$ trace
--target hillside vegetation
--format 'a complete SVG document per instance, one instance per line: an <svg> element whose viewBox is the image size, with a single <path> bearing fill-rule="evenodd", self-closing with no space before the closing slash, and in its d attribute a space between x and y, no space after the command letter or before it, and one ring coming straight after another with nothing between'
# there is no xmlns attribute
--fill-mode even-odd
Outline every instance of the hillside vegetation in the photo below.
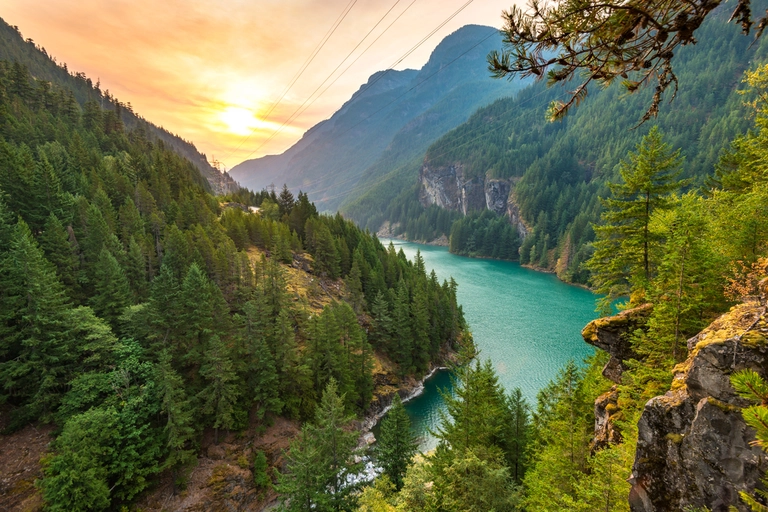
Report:
<svg viewBox="0 0 768 512"><path fill-rule="evenodd" d="M606 183L618 179L618 164L649 130L651 123L637 126L654 93L649 87L629 96L617 86L593 90L578 108L559 122L547 122L546 111L551 101L567 96L567 87L549 87L539 81L512 98L501 99L477 111L470 119L432 144L421 159L414 159L408 169L393 169L379 186L343 205L341 211L362 226L377 231L385 220L398 227L394 232L413 240L429 240L454 234L451 250L459 254L518 259L521 263L556 271L566 281L588 283L590 274L583 264L589 257L594 234L591 225L598 221L601 208L598 197L608 194ZM727 14L721 9L697 31L698 44L682 48L674 59L680 87L674 100L665 104L652 124L659 126L672 146L683 150L683 177L692 179L689 189L702 186L732 139L750 128L749 111L743 104L748 98L740 94L743 73L766 59L766 42L762 39L754 44L726 22ZM461 166L463 181L503 180L511 184L509 198L530 233L513 233L502 243L492 212L482 214L485 205L462 220L457 212L442 212L440 208L419 201L423 185L419 171Z"/></svg>
<svg viewBox="0 0 768 512"><path fill-rule="evenodd" d="M30 424L55 425L56 438L43 462L42 478L36 482L48 510L106 510L128 505L166 474L182 489L196 461L203 433L235 432L257 425L267 426L279 416L303 420L313 417L323 389L332 381L341 394L344 414L364 415L373 397L375 359L394 367L389 385L425 371L438 354L453 351L466 336L463 315L456 302L456 283L439 283L417 260L415 264L341 217L320 216L305 194L235 192L223 198L214 197L197 167L148 133L143 123L129 129L122 121L119 108L104 109L93 99L81 106L67 86L32 77L24 62L0 61L0 400L7 434ZM285 264L313 272L299 285Z"/></svg>
<svg viewBox="0 0 768 512"><path fill-rule="evenodd" d="M99 81L95 83L83 73L68 69L67 63L59 62L43 48L30 39L24 40L17 27L8 25L4 20L0 19L0 60L23 63L31 75L39 80L62 86L82 108L88 100L97 101L100 107L115 111L122 123L131 130L140 126L150 139L161 139L166 146L193 163L208 182L214 193L221 194L236 190L238 186L230 176L212 167L205 156L198 151L192 142L183 139L150 122L134 112L130 104L121 102L106 90L102 90Z"/></svg>

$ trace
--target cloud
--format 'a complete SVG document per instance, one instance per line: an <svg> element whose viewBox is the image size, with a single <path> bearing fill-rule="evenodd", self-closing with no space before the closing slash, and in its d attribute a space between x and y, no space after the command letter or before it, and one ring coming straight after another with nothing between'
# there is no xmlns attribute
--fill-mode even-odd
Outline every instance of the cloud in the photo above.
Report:
<svg viewBox="0 0 768 512"><path fill-rule="evenodd" d="M216 155L228 168L245 158L281 152L295 142L307 128L330 116L373 73L389 66L462 4L464 0L418 0L355 66L298 118L289 122L280 134L273 136L274 130L287 120L395 2L376 0L357 0L344 21L267 120L263 118L351 0L174 0L46 0L44 8L29 0L5 0L3 14L7 23L18 25L24 37L30 37L74 71L83 71L122 101L128 102L144 117L193 142L207 155ZM398 67L421 67L442 37L467 23L499 24L501 11L509 6L507 1L488 0L473 4ZM254 122L255 131L245 143L242 126L221 121L222 113L234 108L250 110L262 120ZM401 0L368 41L372 39L412 1ZM273 141L263 144L272 135Z"/></svg>

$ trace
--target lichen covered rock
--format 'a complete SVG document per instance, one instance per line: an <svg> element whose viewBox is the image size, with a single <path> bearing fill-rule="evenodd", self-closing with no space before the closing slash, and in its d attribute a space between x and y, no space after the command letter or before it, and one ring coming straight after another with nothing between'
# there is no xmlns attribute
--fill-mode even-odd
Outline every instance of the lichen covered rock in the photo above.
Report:
<svg viewBox="0 0 768 512"><path fill-rule="evenodd" d="M638 443L631 479L630 508L635 512L644 512L706 508L714 512L728 511L731 506L744 511L748 510L738 497L739 491L753 492L768 468L768 458L759 448L751 445L755 432L745 424L740 409L748 404L736 394L730 383L730 374L743 369L752 369L765 378L768 372L768 325L763 317L765 309L756 304L743 304L732 309L690 341L691 352L687 360L677 367L671 390L664 395L651 399L646 405L638 425Z"/></svg>
<svg viewBox="0 0 768 512"><path fill-rule="evenodd" d="M619 392L617 386L613 386L611 390L599 396L595 401L595 421L594 436L591 444L591 448L593 453L609 446L617 444L622 441L622 437L615 425L615 418L621 412L618 404L619 396Z"/></svg>
<svg viewBox="0 0 768 512"><path fill-rule="evenodd" d="M629 333L645 324L652 310L652 304L645 304L641 306L623 311L617 315L598 319L591 322L582 330L582 336L587 343L609 353L611 357L603 370L603 375L610 380L617 383L621 383L621 375L624 369L624 361L631 359L637 359L637 355L633 351L628 337Z"/></svg>

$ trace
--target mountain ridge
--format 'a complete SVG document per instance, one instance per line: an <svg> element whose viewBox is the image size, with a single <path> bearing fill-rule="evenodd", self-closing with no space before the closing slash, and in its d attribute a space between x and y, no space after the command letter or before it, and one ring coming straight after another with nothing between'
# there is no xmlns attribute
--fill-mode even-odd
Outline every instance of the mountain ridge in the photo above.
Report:
<svg viewBox="0 0 768 512"><path fill-rule="evenodd" d="M488 51L500 44L501 38L496 29L479 25L467 25L443 39L420 70L387 70L375 72L330 118L310 128L296 144L281 154L246 161L229 170L230 174L245 186L254 190L285 183L291 188L305 190L321 209L334 210L357 185L373 174L381 174L374 166L379 165L382 157L394 160L394 165L402 165L441 135L464 120L479 107L501 96L514 93L516 89L488 77L484 57ZM414 128L429 126L429 131L413 132ZM452 94L452 100L447 104L442 102Z"/></svg>
<svg viewBox="0 0 768 512"><path fill-rule="evenodd" d="M118 112L124 124L130 128L140 126L155 138L167 145L176 153L192 162L206 180L212 191L218 194L224 194L235 191L240 187L231 176L218 170L209 163L207 157L197 149L193 143L149 121L135 112L129 103L124 103L109 94L108 90L102 91L99 82L95 83L83 73L70 71L65 63L60 63L42 47L36 45L32 39L25 40L18 28L8 23L0 17L0 60L16 61L25 65L33 77L68 87L81 107L89 100L97 100Z"/></svg>

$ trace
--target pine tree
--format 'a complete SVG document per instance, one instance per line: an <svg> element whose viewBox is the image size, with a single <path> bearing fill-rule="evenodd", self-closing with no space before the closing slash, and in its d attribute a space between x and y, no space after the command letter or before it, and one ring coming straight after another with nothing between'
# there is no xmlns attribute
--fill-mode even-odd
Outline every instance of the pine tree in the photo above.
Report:
<svg viewBox="0 0 768 512"><path fill-rule="evenodd" d="M361 278L360 261L358 257L360 253L356 251L351 270L346 280L348 291L349 289L349 300L357 314L361 314L363 311L365 300L363 293Z"/></svg>
<svg viewBox="0 0 768 512"><path fill-rule="evenodd" d="M430 326L430 322L427 293L425 284L419 283L414 289L411 307L412 333L412 352L411 359L416 370L421 372L426 371L432 354L429 334ZM423 271L423 262L422 264L422 273Z"/></svg>
<svg viewBox="0 0 768 512"><path fill-rule="evenodd" d="M295 199L293 195L288 188L285 183L278 197L278 202L280 217L290 214L296 203Z"/></svg>
<svg viewBox="0 0 768 512"><path fill-rule="evenodd" d="M337 387L348 391L351 386L350 370L348 364L348 353L341 342L341 332L338 320L333 305L327 305L320 314L312 318L308 330L309 337L307 354L312 370L315 389L324 389L332 378L337 383Z"/></svg>
<svg viewBox="0 0 768 512"><path fill-rule="evenodd" d="M379 437L374 448L375 457L384 472L390 479L398 491L402 488L405 474L418 450L417 438L412 431L410 420L400 398L399 394L395 393L390 410L382 421Z"/></svg>
<svg viewBox="0 0 768 512"><path fill-rule="evenodd" d="M167 351L163 351L156 366L155 377L155 382L161 405L161 410L165 417L165 432L167 439L167 447L170 453L165 462L166 467L174 468L174 491L178 482L178 472L180 468L191 463L195 457L195 453L191 446L191 442L195 434L194 421L194 409L185 391L183 379L173 368L171 362L171 354Z"/></svg>
<svg viewBox="0 0 768 512"><path fill-rule="evenodd" d="M283 505L287 511L343 511L352 509L355 500L353 479L361 470L361 464L354 462L357 435L355 431L347 431L351 418L346 416L343 396L338 395L336 382L331 380L325 390L313 424L305 424L300 438L291 443L291 448L287 456L287 474L280 474L278 489L283 495Z"/></svg>
<svg viewBox="0 0 768 512"><path fill-rule="evenodd" d="M752 404L742 410L742 415L746 423L755 430L756 443L763 451L768 452L768 404L768 383L755 372L751 370L742 370L731 375L731 382L738 394ZM748 504L754 512L766 512L768 508L746 492L741 491L740 496L743 501ZM762 502L768 498L768 492L761 490L756 491ZM768 474L762 480L763 485L768 484Z"/></svg>
<svg viewBox="0 0 768 512"><path fill-rule="evenodd" d="M517 484L521 483L527 467L527 454L530 435L530 416L528 403L522 395L519 386L507 395L507 417L504 422L503 433L503 448L505 453L507 466L510 470L510 475Z"/></svg>
<svg viewBox="0 0 768 512"><path fill-rule="evenodd" d="M507 413L505 397L489 359L482 364L478 361L473 365L467 365L459 370L453 395L443 395L446 402L446 412L440 411L441 419L437 434L443 443L451 446L452 450L462 450L475 446L502 449L504 437L503 432L507 418Z"/></svg>
<svg viewBox="0 0 768 512"><path fill-rule="evenodd" d="M404 281L400 280L398 287L393 310L392 318L394 326L393 338L392 341L393 345L389 352L390 355L399 366L399 371L402 377L412 371L412 349L413 345L412 330L412 325L410 311L410 302L408 290Z"/></svg>
<svg viewBox="0 0 768 512"><path fill-rule="evenodd" d="M579 497L578 483L590 469L589 442L594 433L594 396L605 390L605 381L600 375L603 361L593 356L587 369L580 369L572 360L558 373L557 377L540 391L537 398L537 406L532 416L532 440L530 446L531 461L523 479L526 490L523 503L527 510L576 510Z"/></svg>
<svg viewBox="0 0 768 512"><path fill-rule="evenodd" d="M159 460L165 455L163 434L153 421L160 415L160 405L151 380L153 366L145 362L141 347L129 340L117 347L118 361L110 378L111 392L104 402L68 419L54 445L55 451L44 470L44 478L40 484L49 509L57 510L104 510L115 504L129 502L149 485L153 476L162 469Z"/></svg>
<svg viewBox="0 0 768 512"><path fill-rule="evenodd" d="M328 472L325 459L316 438L315 429L308 423L303 426L298 437L291 441L290 448L286 456L286 466L287 472L278 474L278 484L276 488L283 500L281 510L288 512L309 512L315 510L325 511L330 509L325 506L325 497Z"/></svg>
<svg viewBox="0 0 768 512"><path fill-rule="evenodd" d="M90 302L96 314L107 321L113 328L117 326L118 320L127 306L131 304L131 296L130 286L124 271L109 250L103 248L94 268L94 284L95 294L91 297Z"/></svg>
<svg viewBox="0 0 768 512"><path fill-rule="evenodd" d="M179 312L178 319L182 331L175 342L179 344L176 349L183 354L183 358L188 365L199 359L200 353L204 348L206 343L214 333L214 313L213 294L219 291L210 282L207 277L197 264L193 263L187 271L181 286L178 301Z"/></svg>
<svg viewBox="0 0 768 512"><path fill-rule="evenodd" d="M672 366L661 362L678 363L688 355L684 345L685 341L705 326L705 312L716 309L716 304L724 302L721 292L723 287L719 269L725 267L725 263L714 250L707 236L707 215L703 201L691 192L681 198L676 208L656 221L663 225L666 239L660 255L657 273L650 286L649 297L655 306L649 319L647 336L638 338L644 343L636 343L636 351L647 359L646 364L655 365L660 369Z"/></svg>
<svg viewBox="0 0 768 512"><path fill-rule="evenodd" d="M150 298L147 312L150 329L149 334L153 347L158 354L167 347L173 349L173 341L180 335L181 327L179 318L181 309L179 304L180 286L170 267L164 264L160 268L159 275L151 282Z"/></svg>
<svg viewBox="0 0 768 512"><path fill-rule="evenodd" d="M88 279L92 279L95 267L100 255L102 249L108 245L108 240L111 232L100 211L95 205L91 204L86 211L84 236L83 240L78 234L78 239L81 240L81 246L83 253L83 265Z"/></svg>
<svg viewBox="0 0 768 512"><path fill-rule="evenodd" d="M262 491L270 489L272 485L272 481L268 473L268 464L266 456L263 450L258 450L254 458L253 468L254 484L259 491Z"/></svg>
<svg viewBox="0 0 768 512"><path fill-rule="evenodd" d="M134 302L140 302L146 299L148 294L147 268L146 259L141 247L134 237L130 236L128 241L127 264L126 272L133 294Z"/></svg>
<svg viewBox="0 0 768 512"><path fill-rule="evenodd" d="M203 363L200 369L200 373L206 381L205 387L198 393L197 398L202 401L201 412L211 417L215 433L215 443L218 444L218 433L221 428L229 430L238 426L238 416L236 408L236 404L241 392L241 387L235 371L233 362L226 346L217 335L213 335L204 356Z"/></svg>
<svg viewBox="0 0 768 512"><path fill-rule="evenodd" d="M249 373L251 384L250 394L253 401L258 407L257 412L259 418L263 418L266 413L280 414L283 406L279 393L280 388L276 369L273 357L263 337L257 337L251 341L253 348Z"/></svg>
<svg viewBox="0 0 768 512"><path fill-rule="evenodd" d="M634 292L644 294L656 270L657 263L652 252L659 237L652 231L650 224L653 213L668 206L670 193L679 189L688 182L677 179L681 172L682 159L679 150L673 152L658 129L654 126L637 147L637 152L629 154L629 161L623 161L620 166L622 182L609 184L613 196L602 201L604 210L601 216L601 225L594 227L597 237L594 254L587 265L593 273L593 281L596 291L606 297L600 301L604 310L617 297Z"/></svg>
<svg viewBox="0 0 768 512"><path fill-rule="evenodd" d="M360 413L364 413L367 409L373 396L374 385L373 374L374 361L372 349L366 338L365 334L359 327L359 343L353 351L350 360L350 370L353 376L353 381L355 404Z"/></svg>
<svg viewBox="0 0 768 512"><path fill-rule="evenodd" d="M500 456L486 453L479 446L472 449L462 450L452 456L449 463L438 470L433 469L435 493L441 498L441 506L438 510L450 510L472 512L494 511L499 512L513 512L518 510L517 493L507 467L505 467Z"/></svg>
<svg viewBox="0 0 768 512"><path fill-rule="evenodd" d="M370 336L376 347L381 350L390 348L392 342L393 322L389 310L389 305L384 294L380 290L376 295L371 308L371 312L373 319L373 331Z"/></svg>
<svg viewBox="0 0 768 512"><path fill-rule="evenodd" d="M66 229L56 215L51 214L46 221L43 233L40 238L40 245L44 252L47 259L56 266L57 272L67 290L70 297L74 298L78 296L78 280L79 260L75 249L70 242L69 235Z"/></svg>
<svg viewBox="0 0 768 512"><path fill-rule="evenodd" d="M75 342L68 331L72 326L68 324L66 316L71 306L52 264L45 259L42 251L34 240L28 226L21 218L15 227L8 252L2 256L0 270L0 383L2 400L23 407L14 414L32 418L53 413L70 375L71 365L77 354Z"/></svg>
<svg viewBox="0 0 768 512"><path fill-rule="evenodd" d="M333 237L328 227L322 220L318 220L313 234L312 247L314 251L315 265L315 270L319 275L334 279L340 275L341 271L341 259Z"/></svg>

